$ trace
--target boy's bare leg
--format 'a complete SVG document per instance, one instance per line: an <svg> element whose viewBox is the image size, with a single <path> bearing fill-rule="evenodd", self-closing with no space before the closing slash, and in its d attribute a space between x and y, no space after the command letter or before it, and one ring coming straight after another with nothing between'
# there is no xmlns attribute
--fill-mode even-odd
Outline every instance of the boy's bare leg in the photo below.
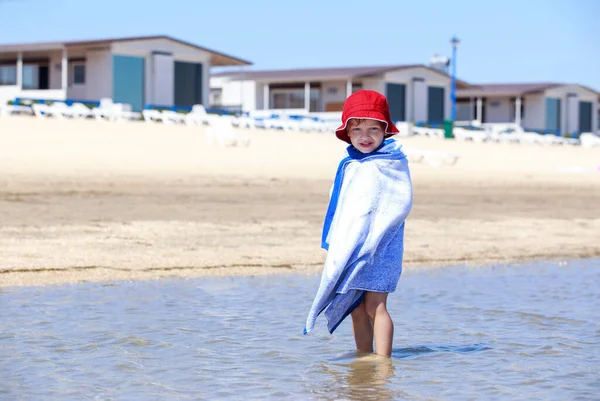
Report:
<svg viewBox="0 0 600 401"><path fill-rule="evenodd" d="M367 314L372 318L376 353L381 356L391 357L394 328L392 320L387 310L386 304L388 295L388 293L367 292L365 296L365 309Z"/></svg>
<svg viewBox="0 0 600 401"><path fill-rule="evenodd" d="M370 353L373 352L373 329L371 319L365 309L365 302L364 299L361 303L351 314L354 334L357 350L360 352L366 352Z"/></svg>

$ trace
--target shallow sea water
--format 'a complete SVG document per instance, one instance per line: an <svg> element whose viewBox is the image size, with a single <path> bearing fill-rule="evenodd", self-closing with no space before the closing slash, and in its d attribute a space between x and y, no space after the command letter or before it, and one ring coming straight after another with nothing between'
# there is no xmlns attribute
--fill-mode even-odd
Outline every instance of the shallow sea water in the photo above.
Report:
<svg viewBox="0 0 600 401"><path fill-rule="evenodd" d="M550 400L600 400L600 259L470 268L456 267L404 272L397 291L389 296L389 309L396 325L392 359L355 354L349 317L332 336L326 332L324 316L319 317L316 331L303 336L304 322L319 282L319 275L281 275L237 278L183 279L146 282L122 282L0 289L0 400L157 400L250 399L379 400L492 400L523 399Z"/></svg>

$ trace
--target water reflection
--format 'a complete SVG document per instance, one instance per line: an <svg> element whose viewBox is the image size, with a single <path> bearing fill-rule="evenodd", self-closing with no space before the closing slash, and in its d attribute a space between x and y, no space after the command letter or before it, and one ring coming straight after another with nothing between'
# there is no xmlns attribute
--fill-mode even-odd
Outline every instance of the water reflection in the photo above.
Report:
<svg viewBox="0 0 600 401"><path fill-rule="evenodd" d="M490 346L483 344L466 344L464 345L418 345L393 349L391 358L382 357L375 354L351 352L332 359L331 364L323 365L323 371L332 377L332 382L337 383L335 387L328 389L350 400L367 400L380 401L395 400L401 398L409 398L409 393L402 391L402 378L395 375L397 369L396 365L402 359L412 359L442 353L468 354L491 350Z"/></svg>
<svg viewBox="0 0 600 401"><path fill-rule="evenodd" d="M320 364L320 371L323 375L321 382L325 383L322 387L312 390L318 399L333 399L386 401L396 399L404 395L393 382L395 378L395 367L392 359L371 354L350 352L332 359L327 363Z"/></svg>
<svg viewBox="0 0 600 401"><path fill-rule="evenodd" d="M393 389L390 385L393 378L395 368L392 359L373 355L362 355L353 360L348 366L348 370L346 374L346 381L348 385L348 397L352 400L372 400L383 401L392 400L399 396L397 388Z"/></svg>

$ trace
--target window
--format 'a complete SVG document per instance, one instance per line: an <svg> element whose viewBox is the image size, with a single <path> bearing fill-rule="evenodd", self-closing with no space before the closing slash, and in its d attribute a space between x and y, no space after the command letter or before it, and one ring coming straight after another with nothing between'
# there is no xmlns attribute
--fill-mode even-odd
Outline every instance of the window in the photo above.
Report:
<svg viewBox="0 0 600 401"><path fill-rule="evenodd" d="M16 65L2 66L0 64L0 85L16 85L17 83Z"/></svg>
<svg viewBox="0 0 600 401"><path fill-rule="evenodd" d="M85 84L85 64L74 64L73 69L73 84Z"/></svg>
<svg viewBox="0 0 600 401"><path fill-rule="evenodd" d="M22 71L22 88L32 90L44 90L49 89L49 68L47 64L24 64Z"/></svg>
<svg viewBox="0 0 600 401"><path fill-rule="evenodd" d="M316 88L312 89L311 87L310 94L310 105L309 112L316 112L320 111L319 107L320 93L320 89Z"/></svg>
<svg viewBox="0 0 600 401"><path fill-rule="evenodd" d="M283 109L288 108L287 105L287 93L274 93L273 96L273 104L272 108L275 109Z"/></svg>
<svg viewBox="0 0 600 401"><path fill-rule="evenodd" d="M296 109L300 109L305 107L305 104L304 99L305 95L303 90L299 91L294 91L289 93L288 108Z"/></svg>
<svg viewBox="0 0 600 401"><path fill-rule="evenodd" d="M358 91L363 89L362 87L362 83L354 83L353 81L352 86L352 93L354 93Z"/></svg>
<svg viewBox="0 0 600 401"><path fill-rule="evenodd" d="M23 65L22 76L22 85L23 89L39 89L39 65Z"/></svg>
<svg viewBox="0 0 600 401"><path fill-rule="evenodd" d="M222 88L211 88L209 94L209 104L212 106L221 106L222 104Z"/></svg>
<svg viewBox="0 0 600 401"><path fill-rule="evenodd" d="M270 108L277 109L304 109L305 105L304 96L305 98L305 90L303 89L271 89L271 97ZM320 88L311 88L310 93L310 112L318 111L319 98Z"/></svg>
<svg viewBox="0 0 600 401"><path fill-rule="evenodd" d="M467 99L457 99L456 104L456 121L470 121L475 119L471 100Z"/></svg>

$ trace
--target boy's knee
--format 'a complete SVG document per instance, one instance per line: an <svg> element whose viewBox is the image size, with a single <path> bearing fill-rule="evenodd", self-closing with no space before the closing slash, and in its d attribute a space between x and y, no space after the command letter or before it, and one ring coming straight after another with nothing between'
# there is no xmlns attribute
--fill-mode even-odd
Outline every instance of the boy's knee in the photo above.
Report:
<svg viewBox="0 0 600 401"><path fill-rule="evenodd" d="M373 319L378 312L381 312L386 311L386 305L384 301L380 300L373 300L369 301L365 302L365 306L364 304L366 314L372 319Z"/></svg>
<svg viewBox="0 0 600 401"><path fill-rule="evenodd" d="M367 315L365 307L365 303L363 300L351 313L351 314L353 317L357 317L359 318L363 316L365 316L366 318Z"/></svg>

